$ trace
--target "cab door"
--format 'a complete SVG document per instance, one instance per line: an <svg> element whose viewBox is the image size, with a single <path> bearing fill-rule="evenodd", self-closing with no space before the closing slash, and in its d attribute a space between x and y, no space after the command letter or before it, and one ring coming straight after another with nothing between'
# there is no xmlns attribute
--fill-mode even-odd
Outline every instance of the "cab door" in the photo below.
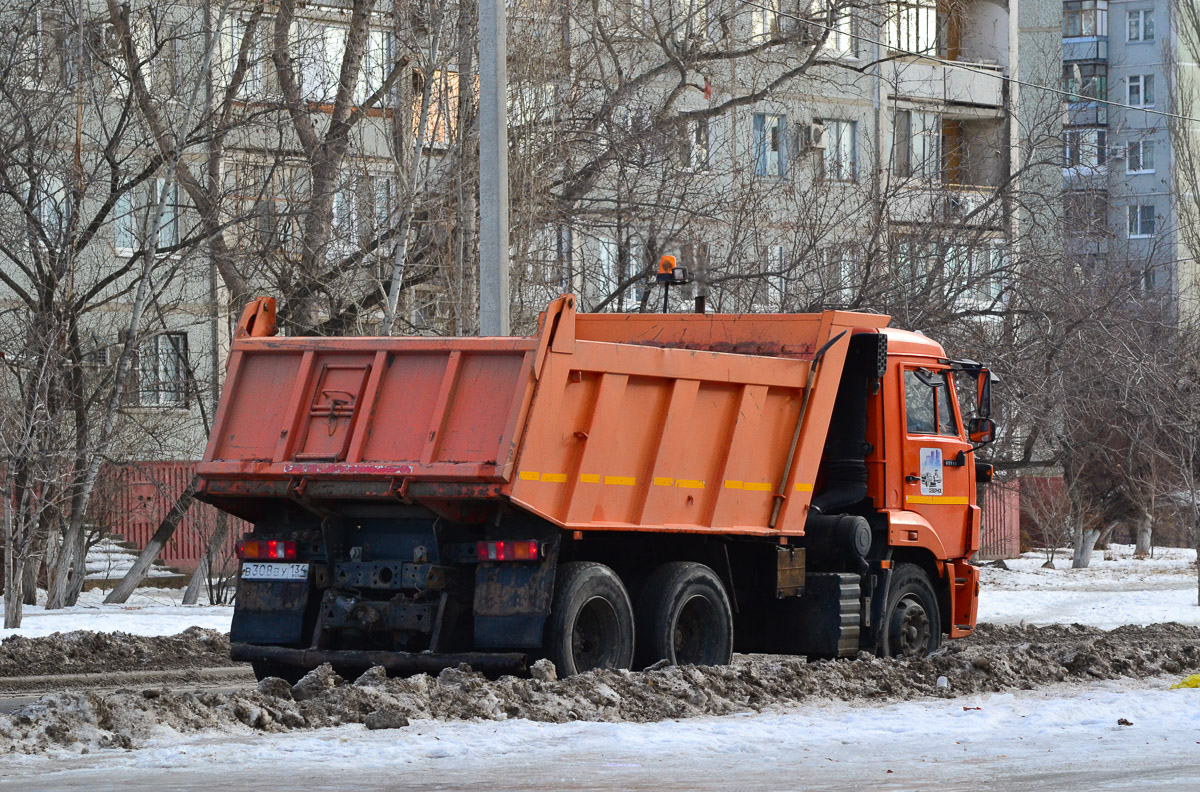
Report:
<svg viewBox="0 0 1200 792"><path fill-rule="evenodd" d="M950 372L946 367L913 365L902 368L902 386L904 394L904 427L902 459L902 481L903 508L922 515L937 533L949 558L961 557L966 553L970 515L970 489L973 485L971 446L963 437Z"/></svg>

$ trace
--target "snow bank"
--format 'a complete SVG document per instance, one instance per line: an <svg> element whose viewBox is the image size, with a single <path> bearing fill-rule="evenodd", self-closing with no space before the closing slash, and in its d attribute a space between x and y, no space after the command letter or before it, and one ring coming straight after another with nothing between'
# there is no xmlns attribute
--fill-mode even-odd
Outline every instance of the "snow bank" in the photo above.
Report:
<svg viewBox="0 0 1200 792"><path fill-rule="evenodd" d="M78 604L70 608L49 611L45 609L45 591L39 591L39 606L25 606L22 626L17 629L0 629L0 640L13 635L28 637L43 637L58 632L85 630L100 632L121 632L145 636L164 636L177 634L193 626L228 633L233 607L225 605L208 605L206 594L201 594L201 604L194 606L181 606L183 589L138 588L124 605L104 605L103 600L108 592L101 590L84 591L81 595Z"/></svg>

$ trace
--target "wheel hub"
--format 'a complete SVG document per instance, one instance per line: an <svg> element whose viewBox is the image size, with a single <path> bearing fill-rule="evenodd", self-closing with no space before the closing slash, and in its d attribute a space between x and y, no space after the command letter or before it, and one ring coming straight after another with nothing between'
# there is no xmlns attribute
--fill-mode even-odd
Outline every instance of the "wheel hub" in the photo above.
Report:
<svg viewBox="0 0 1200 792"><path fill-rule="evenodd" d="M896 656L923 656L928 653L931 639L930 622L924 607L916 598L907 597L898 602L889 626L891 655Z"/></svg>

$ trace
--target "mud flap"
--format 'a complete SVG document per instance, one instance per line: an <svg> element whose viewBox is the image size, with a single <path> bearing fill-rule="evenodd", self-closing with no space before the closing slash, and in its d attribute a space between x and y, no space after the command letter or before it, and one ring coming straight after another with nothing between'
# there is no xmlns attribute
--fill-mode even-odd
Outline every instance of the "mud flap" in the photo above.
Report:
<svg viewBox="0 0 1200 792"><path fill-rule="evenodd" d="M558 546L556 538L543 543L544 553L542 561L536 564L504 562L500 563L481 563L476 568L473 605L474 619L474 646L479 649L536 648L542 645L544 627L552 599Z"/></svg>
<svg viewBox="0 0 1200 792"><path fill-rule="evenodd" d="M964 560L945 564L950 576L950 602L952 619L949 631L950 638L963 637L971 633L975 627L977 616L979 577L979 569Z"/></svg>
<svg viewBox="0 0 1200 792"><path fill-rule="evenodd" d="M239 579L237 586L237 604L232 618L230 637L231 643L268 644L286 646L300 646L308 643L304 628L305 616L312 587L308 581L264 581Z"/></svg>

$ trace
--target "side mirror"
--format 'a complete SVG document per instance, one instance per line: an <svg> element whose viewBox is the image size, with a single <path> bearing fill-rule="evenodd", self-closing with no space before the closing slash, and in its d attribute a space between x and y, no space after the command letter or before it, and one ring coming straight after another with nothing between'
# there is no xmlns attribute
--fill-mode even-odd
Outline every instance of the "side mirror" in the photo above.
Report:
<svg viewBox="0 0 1200 792"><path fill-rule="evenodd" d="M991 374L988 369L984 368L978 372L977 387L978 399L976 411L977 415L983 418L988 418L990 415L991 399L990 385L991 387Z"/></svg>
<svg viewBox="0 0 1200 792"><path fill-rule="evenodd" d="M995 438L996 425L992 419L984 417L976 417L969 419L967 424L968 436L972 443L980 445L993 442Z"/></svg>

